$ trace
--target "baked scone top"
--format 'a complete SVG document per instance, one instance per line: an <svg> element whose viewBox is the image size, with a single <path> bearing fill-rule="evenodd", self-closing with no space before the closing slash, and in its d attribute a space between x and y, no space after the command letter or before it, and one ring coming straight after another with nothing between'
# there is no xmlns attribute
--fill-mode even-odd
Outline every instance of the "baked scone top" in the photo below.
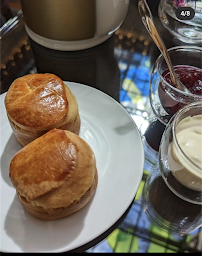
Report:
<svg viewBox="0 0 202 256"><path fill-rule="evenodd" d="M6 95L5 100L5 106L8 114L12 121L16 122L19 125L26 127L37 128L42 129L50 126L62 121L66 116L68 109L68 103L65 91L65 85L61 79L57 76L53 74L45 73L47 74L34 74L26 75L15 80L11 85Z"/></svg>
<svg viewBox="0 0 202 256"><path fill-rule="evenodd" d="M9 175L12 182L18 193L32 203L45 208L53 207L54 208L66 206L81 198L90 187L93 181L96 169L95 157L93 151L87 143L78 136L71 132L58 129L53 129L30 143L20 150L13 158L10 164L10 170Z"/></svg>

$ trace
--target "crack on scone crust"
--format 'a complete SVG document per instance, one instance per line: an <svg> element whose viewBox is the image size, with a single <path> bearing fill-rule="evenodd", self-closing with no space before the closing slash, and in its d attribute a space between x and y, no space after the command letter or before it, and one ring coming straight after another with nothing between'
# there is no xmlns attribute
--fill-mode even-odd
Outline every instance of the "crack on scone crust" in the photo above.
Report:
<svg viewBox="0 0 202 256"><path fill-rule="evenodd" d="M27 84L31 91L33 91L37 89L38 88L42 87L43 85L48 83L52 81L54 79L50 78L44 81L43 79L38 77L36 78L30 77L30 78L29 80L25 80L26 85ZM39 86L34 86L32 82L34 80L38 80L40 82L41 79L42 84L38 85Z"/></svg>
<svg viewBox="0 0 202 256"><path fill-rule="evenodd" d="M33 209L36 211L44 213L42 214L46 214L48 215L52 213L50 212L56 212L54 211L60 212L58 211L63 211L68 208L70 208L75 205L79 203L92 188L94 184L94 180L93 182L88 190L87 189L83 196L80 197L80 199L75 200L69 205L65 207L51 208L47 208L45 209L44 207L40 206L35 206ZM21 200L25 202L25 203L29 205L29 207L32 207L32 204L23 196L18 193L19 197L20 195Z"/></svg>
<svg viewBox="0 0 202 256"><path fill-rule="evenodd" d="M51 212L44 211L43 206L40 210L33 207L32 206L29 202L27 202L26 198L21 197L19 193L16 191L19 199L24 209L30 213L32 215L38 219L46 221L49 221L58 219L65 218L75 213L80 210L84 207L91 201L93 196L94 196L98 183L98 174L97 169L95 169L94 178L92 183L90 187L79 200L76 200L68 206L67 207L53 208Z"/></svg>

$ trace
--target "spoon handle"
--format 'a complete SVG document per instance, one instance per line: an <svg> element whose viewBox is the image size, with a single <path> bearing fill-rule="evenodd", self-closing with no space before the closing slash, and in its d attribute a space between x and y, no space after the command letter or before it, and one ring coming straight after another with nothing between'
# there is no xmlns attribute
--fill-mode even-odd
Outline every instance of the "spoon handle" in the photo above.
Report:
<svg viewBox="0 0 202 256"><path fill-rule="evenodd" d="M171 79L174 85L177 85L175 75L175 73L169 56L163 41L162 40L159 34L156 29L155 25L154 24L153 17L149 8L146 1L144 0L139 0L138 5L139 10L142 21L148 31L150 35L153 39L159 49L164 56L165 59L170 71L173 71L171 72L170 73Z"/></svg>

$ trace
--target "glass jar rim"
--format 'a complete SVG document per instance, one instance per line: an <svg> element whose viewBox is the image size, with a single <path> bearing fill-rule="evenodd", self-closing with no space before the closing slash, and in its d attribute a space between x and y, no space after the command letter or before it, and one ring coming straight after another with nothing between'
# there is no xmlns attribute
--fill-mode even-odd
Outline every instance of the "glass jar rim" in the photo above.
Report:
<svg viewBox="0 0 202 256"><path fill-rule="evenodd" d="M200 171L202 171L202 167L198 165L189 158L184 152L180 146L177 139L176 132L176 126L177 126L176 124L178 117L184 113L191 107L200 107L200 105L202 109L202 102L193 102L195 103L191 103L187 105L181 109L174 115L173 119L173 123L172 128L173 138L176 143L178 149L184 157L187 160L196 168Z"/></svg>
<svg viewBox="0 0 202 256"><path fill-rule="evenodd" d="M182 90L178 89L167 82L162 75L160 71L160 67L159 65L164 59L163 55L161 53L156 60L157 69L160 76L160 78L168 87L169 88L176 91L177 92L189 97L192 96L193 98L197 98L196 97L201 100L202 100L202 95L199 95L187 92L183 92ZM194 49L200 51L202 55L202 47L196 46L177 46L167 49L168 53L177 50L185 50Z"/></svg>

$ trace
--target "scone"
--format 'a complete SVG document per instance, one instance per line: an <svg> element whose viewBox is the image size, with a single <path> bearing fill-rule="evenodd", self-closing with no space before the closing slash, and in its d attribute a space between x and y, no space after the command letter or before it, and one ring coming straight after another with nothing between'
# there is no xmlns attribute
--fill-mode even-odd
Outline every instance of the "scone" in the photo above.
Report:
<svg viewBox="0 0 202 256"><path fill-rule="evenodd" d="M57 129L53 129L45 134L36 139L16 153L10 164L9 176L15 188L19 199L25 210L26 210L35 217L42 220L52 220L66 217L78 211L86 205L92 198L97 188L98 178L95 155L88 143L74 133L65 130Z"/></svg>
<svg viewBox="0 0 202 256"><path fill-rule="evenodd" d="M21 146L24 146L48 131L54 128L68 130L78 135L80 130L80 118L77 101L71 90L67 87L59 77L53 74L45 73L47 74L34 74L26 75L15 80L11 85L5 97L5 105L9 122L16 137Z"/></svg>

